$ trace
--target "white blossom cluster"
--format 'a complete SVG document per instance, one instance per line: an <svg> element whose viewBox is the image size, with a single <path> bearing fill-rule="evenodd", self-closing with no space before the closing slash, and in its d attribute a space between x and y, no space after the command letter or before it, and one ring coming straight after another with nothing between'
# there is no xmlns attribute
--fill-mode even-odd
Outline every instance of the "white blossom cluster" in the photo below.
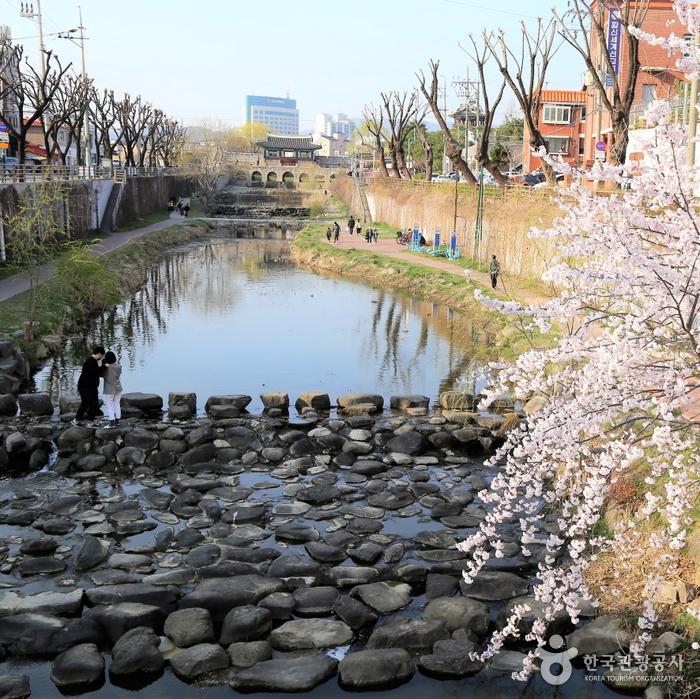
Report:
<svg viewBox="0 0 700 699"><path fill-rule="evenodd" d="M546 405L513 431L489 463L502 467L488 489L478 493L488 512L478 531L457 546L471 556L463 577L470 583L490 557L499 557L515 526L524 555L533 557L537 567L533 590L543 612L524 638L542 647L552 620L565 612L575 624L585 602L596 604L584 580L588 564L603 552L615 551L620 569L645 578L645 599L632 652L641 654L658 621L654 601L664 577L676 570L690 522L690 511L700 495L700 422L694 423L689 397L700 378L700 222L695 199L700 183L697 171L686 166L685 128L670 121L668 104L653 103L650 117L656 125L656 142L646 147L645 160L637 165L633 190L602 195L583 185L582 177L559 196L563 214L550 229L532 231L534 238L548 238L558 250L560 262L544 275L561 293L540 307L496 301L478 292L475 298L502 312L532 319L533 326L546 331L553 323L568 330L552 349L528 351L507 367L500 366L482 407L506 390L517 399L543 396ZM643 485L642 504L617 518L611 538L592 535L603 515L611 488L623 478ZM515 606L506 626L493 634L481 659L491 657L508 639L519 638L522 618L532 611L525 605ZM656 569L649 573L634 570L636 552L650 541L658 551ZM626 168L597 165L594 178L622 183L630 176ZM684 0L676 2L681 21L700 24L700 13ZM525 679L536 665L534 649L515 678ZM669 50L677 50L675 39L667 39Z"/></svg>

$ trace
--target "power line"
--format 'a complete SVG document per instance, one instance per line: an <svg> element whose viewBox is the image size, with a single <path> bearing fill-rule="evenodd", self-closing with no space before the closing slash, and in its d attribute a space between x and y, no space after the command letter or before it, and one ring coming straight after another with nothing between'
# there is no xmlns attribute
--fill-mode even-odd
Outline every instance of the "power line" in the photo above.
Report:
<svg viewBox="0 0 700 699"><path fill-rule="evenodd" d="M441 0L444 2L448 3L496 13L504 14L521 18L538 19L542 18L539 16L529 15L507 10L484 6L461 0Z"/></svg>

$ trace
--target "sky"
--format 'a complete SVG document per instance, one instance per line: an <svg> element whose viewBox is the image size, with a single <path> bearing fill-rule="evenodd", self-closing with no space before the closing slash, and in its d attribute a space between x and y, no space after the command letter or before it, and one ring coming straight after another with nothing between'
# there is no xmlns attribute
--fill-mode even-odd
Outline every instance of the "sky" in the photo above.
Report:
<svg viewBox="0 0 700 699"><path fill-rule="evenodd" d="M448 108L457 107L458 99L453 82L465 78L470 60L458 45L467 43L469 34L479 35L483 29L502 27L515 43L519 38L519 22L533 23L536 15L548 18L552 5L564 10L567 0L332 0L199 0L82 0L83 23L87 29L86 54L87 70L97 86L140 95L187 125L196 125L204 119L225 122L233 127L242 123L245 94L291 96L298 101L301 131L312 131L316 112L342 113L359 118L364 104L377 101L381 90L412 89L417 85L415 72L427 68L429 59L440 59L440 73L448 84ZM78 4L72 0L42 0L46 46L79 69L81 53L70 41L56 37L56 33L78 26ZM14 39L25 44L28 56L38 61L37 23L20 16L20 0L0 0L0 24L10 25ZM548 87L577 89L581 87L584 69L581 59L568 46L561 46L548 75ZM507 92L500 115L517 110L513 96Z"/></svg>

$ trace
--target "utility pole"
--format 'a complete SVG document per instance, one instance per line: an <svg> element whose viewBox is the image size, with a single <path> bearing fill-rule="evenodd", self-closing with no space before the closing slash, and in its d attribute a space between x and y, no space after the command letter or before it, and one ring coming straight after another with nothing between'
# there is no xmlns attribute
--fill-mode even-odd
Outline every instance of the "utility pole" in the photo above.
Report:
<svg viewBox="0 0 700 699"><path fill-rule="evenodd" d="M59 38L67 39L80 47L81 55L81 74L84 92L85 103L83 129L84 166L89 168L91 164L91 152L89 114L88 104L89 100L88 82L86 70L85 53L85 28L83 24L81 6L78 6L79 14L79 27L57 34ZM72 36L78 32L78 42Z"/></svg>
<svg viewBox="0 0 700 699"><path fill-rule="evenodd" d="M20 9L20 16L37 21L39 36L40 60L41 58L42 79L46 78L46 64L45 49L43 33L43 23L41 9L41 0L37 0L37 9L35 13L33 3L25 2L21 2Z"/></svg>

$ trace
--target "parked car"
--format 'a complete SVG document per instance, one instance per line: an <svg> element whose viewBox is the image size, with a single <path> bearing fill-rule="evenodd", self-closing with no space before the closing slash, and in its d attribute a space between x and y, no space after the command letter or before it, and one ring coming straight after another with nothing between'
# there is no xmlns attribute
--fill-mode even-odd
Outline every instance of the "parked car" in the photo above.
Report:
<svg viewBox="0 0 700 699"><path fill-rule="evenodd" d="M525 175L522 180L522 185L533 187L539 187L546 186L546 176L542 171L537 170ZM554 174L557 182L563 181L565 177L563 173L555 171Z"/></svg>
<svg viewBox="0 0 700 699"><path fill-rule="evenodd" d="M20 163L16 157L6 157L3 162L3 170L5 173L9 173Z"/></svg>
<svg viewBox="0 0 700 699"><path fill-rule="evenodd" d="M440 182L444 182L455 181L459 180L459 174L456 172L448 172L450 173L438 175L434 177L433 181Z"/></svg>

